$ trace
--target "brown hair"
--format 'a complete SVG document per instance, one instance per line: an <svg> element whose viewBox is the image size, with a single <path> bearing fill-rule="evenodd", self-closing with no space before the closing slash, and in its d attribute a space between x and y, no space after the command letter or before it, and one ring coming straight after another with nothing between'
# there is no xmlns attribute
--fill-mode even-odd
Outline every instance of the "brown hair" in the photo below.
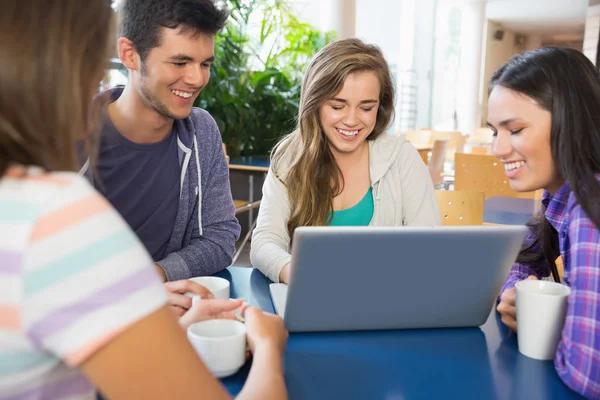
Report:
<svg viewBox="0 0 600 400"><path fill-rule="evenodd" d="M600 229L600 185L596 176L600 171L600 121L598 117L600 110L600 74L591 61L582 53L572 49L556 47L544 47L521 53L514 56L493 74L489 90L501 86L528 97L536 101L539 107L551 113L550 146L553 162L559 175L570 187L578 203L597 229ZM526 264L539 275L546 276L546 265L550 271L556 282L561 282L555 261L560 254L559 239L558 233L545 216L545 206L542 212L527 223L535 235L535 240L526 241L516 261Z"/></svg>
<svg viewBox="0 0 600 400"><path fill-rule="evenodd" d="M341 90L347 77L356 72L373 71L377 74L380 85L380 95L375 128L366 140L373 140L383 134L391 121L394 111L394 87L390 71L382 52L378 47L353 38L333 42L317 53L308 66L302 83L298 123L296 129L277 144L273 153L271 164L274 172L287 187L291 208L291 213L288 223L288 231L291 238L295 229L300 226L317 226L326 224L329 213L332 209L332 201L343 189L344 183L338 166L331 151L326 137L319 122L319 109L322 104Z"/></svg>
<svg viewBox="0 0 600 400"><path fill-rule="evenodd" d="M111 31L114 14L109 0L58 0L48 3L44 0L3 0L0 16L0 177L13 164L39 166L47 170L75 170L78 165L75 149L76 140L85 137L92 127L92 100L99 90L99 83L107 66L112 35Z"/></svg>

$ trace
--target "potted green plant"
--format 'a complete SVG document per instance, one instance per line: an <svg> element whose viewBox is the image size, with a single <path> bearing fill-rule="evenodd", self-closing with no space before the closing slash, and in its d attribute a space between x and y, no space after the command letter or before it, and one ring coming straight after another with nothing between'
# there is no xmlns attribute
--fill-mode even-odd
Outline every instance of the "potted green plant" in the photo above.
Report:
<svg viewBox="0 0 600 400"><path fill-rule="evenodd" d="M309 24L298 21L287 1L279 0L225 0L231 12L230 21L215 40L215 53L216 61L211 68L211 81L194 104L205 109L214 117L220 129L229 154L233 156L247 156L266 155L279 138L293 129L297 112L302 74L310 58L320 49L334 38L334 32L320 32ZM254 27L254 35L249 34Z"/></svg>

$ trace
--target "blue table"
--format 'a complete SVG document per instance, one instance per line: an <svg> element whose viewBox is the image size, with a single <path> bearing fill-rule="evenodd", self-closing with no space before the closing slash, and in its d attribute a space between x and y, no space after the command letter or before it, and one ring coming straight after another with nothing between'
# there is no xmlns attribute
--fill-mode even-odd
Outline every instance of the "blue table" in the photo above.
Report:
<svg viewBox="0 0 600 400"><path fill-rule="evenodd" d="M489 223L509 225L523 225L534 215L536 204L541 200L515 198L509 197L492 197L485 200L484 211L484 222Z"/></svg>
<svg viewBox="0 0 600 400"><path fill-rule="evenodd" d="M581 398L563 384L554 370L552 362L533 360L518 354L516 338L500 321L494 310L485 325L480 328L427 330L412 330L295 334L290 335L284 359L285 375L290 399L345 399L444 399L448 398L469 399L525 399L529 400ZM269 312L274 312L268 288L269 280L256 269L231 267L217 275L230 279L232 297L243 297L251 304ZM235 375L221 380L233 396L239 392L247 376L249 364Z"/></svg>

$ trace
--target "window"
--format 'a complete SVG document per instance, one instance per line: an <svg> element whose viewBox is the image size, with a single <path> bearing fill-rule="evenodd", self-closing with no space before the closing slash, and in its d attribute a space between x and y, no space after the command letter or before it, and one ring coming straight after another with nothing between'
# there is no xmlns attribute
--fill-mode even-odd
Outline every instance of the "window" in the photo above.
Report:
<svg viewBox="0 0 600 400"><path fill-rule="evenodd" d="M461 25L461 6L442 1L438 3L436 19L436 24L434 58L434 67L432 91L432 105L431 124L434 129L453 131L457 129L456 110L460 91L458 85L459 80Z"/></svg>

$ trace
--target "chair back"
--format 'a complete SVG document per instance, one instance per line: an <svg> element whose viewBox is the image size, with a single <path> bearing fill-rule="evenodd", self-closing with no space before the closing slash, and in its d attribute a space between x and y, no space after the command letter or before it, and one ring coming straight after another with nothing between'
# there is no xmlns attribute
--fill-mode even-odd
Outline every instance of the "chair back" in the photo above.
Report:
<svg viewBox="0 0 600 400"><path fill-rule="evenodd" d="M461 191L437 190L435 191L441 218L442 225L446 226L469 225L482 225L483 221L485 197L484 193L472 191Z"/></svg>
<svg viewBox="0 0 600 400"><path fill-rule="evenodd" d="M493 140L493 131L488 127L482 127L475 130L469 138L468 142L474 145L491 145Z"/></svg>
<svg viewBox="0 0 600 400"><path fill-rule="evenodd" d="M447 140L448 144L446 150L446 161L453 162L455 153L464 151L464 146L466 142L467 136L463 136L461 132L450 132L434 131L432 135L433 141L442 140Z"/></svg>
<svg viewBox="0 0 600 400"><path fill-rule="evenodd" d="M484 146L473 146L472 148L471 146L470 153L473 154L488 154L488 148Z"/></svg>
<svg viewBox="0 0 600 400"><path fill-rule="evenodd" d="M433 183L434 187L438 187L444 183L442 174L444 169L444 164L446 156L446 151L448 143L448 140L436 140L434 143L430 159L428 165L429 170Z"/></svg>
<svg viewBox="0 0 600 400"><path fill-rule="evenodd" d="M540 198L540 191L528 192L516 192L510 186L508 178L505 175L504 166L495 156L491 155L457 153L455 159L455 173L454 190L462 190L479 191L484 193L486 198L498 196L534 199Z"/></svg>
<svg viewBox="0 0 600 400"><path fill-rule="evenodd" d="M225 156L227 164L229 164L230 158L227 154L227 149L226 144L223 143L222 145L224 154L225 154Z"/></svg>
<svg viewBox="0 0 600 400"><path fill-rule="evenodd" d="M431 145L432 141L432 135L431 131L423 130L419 131L407 131L404 138L416 147L425 147Z"/></svg>

